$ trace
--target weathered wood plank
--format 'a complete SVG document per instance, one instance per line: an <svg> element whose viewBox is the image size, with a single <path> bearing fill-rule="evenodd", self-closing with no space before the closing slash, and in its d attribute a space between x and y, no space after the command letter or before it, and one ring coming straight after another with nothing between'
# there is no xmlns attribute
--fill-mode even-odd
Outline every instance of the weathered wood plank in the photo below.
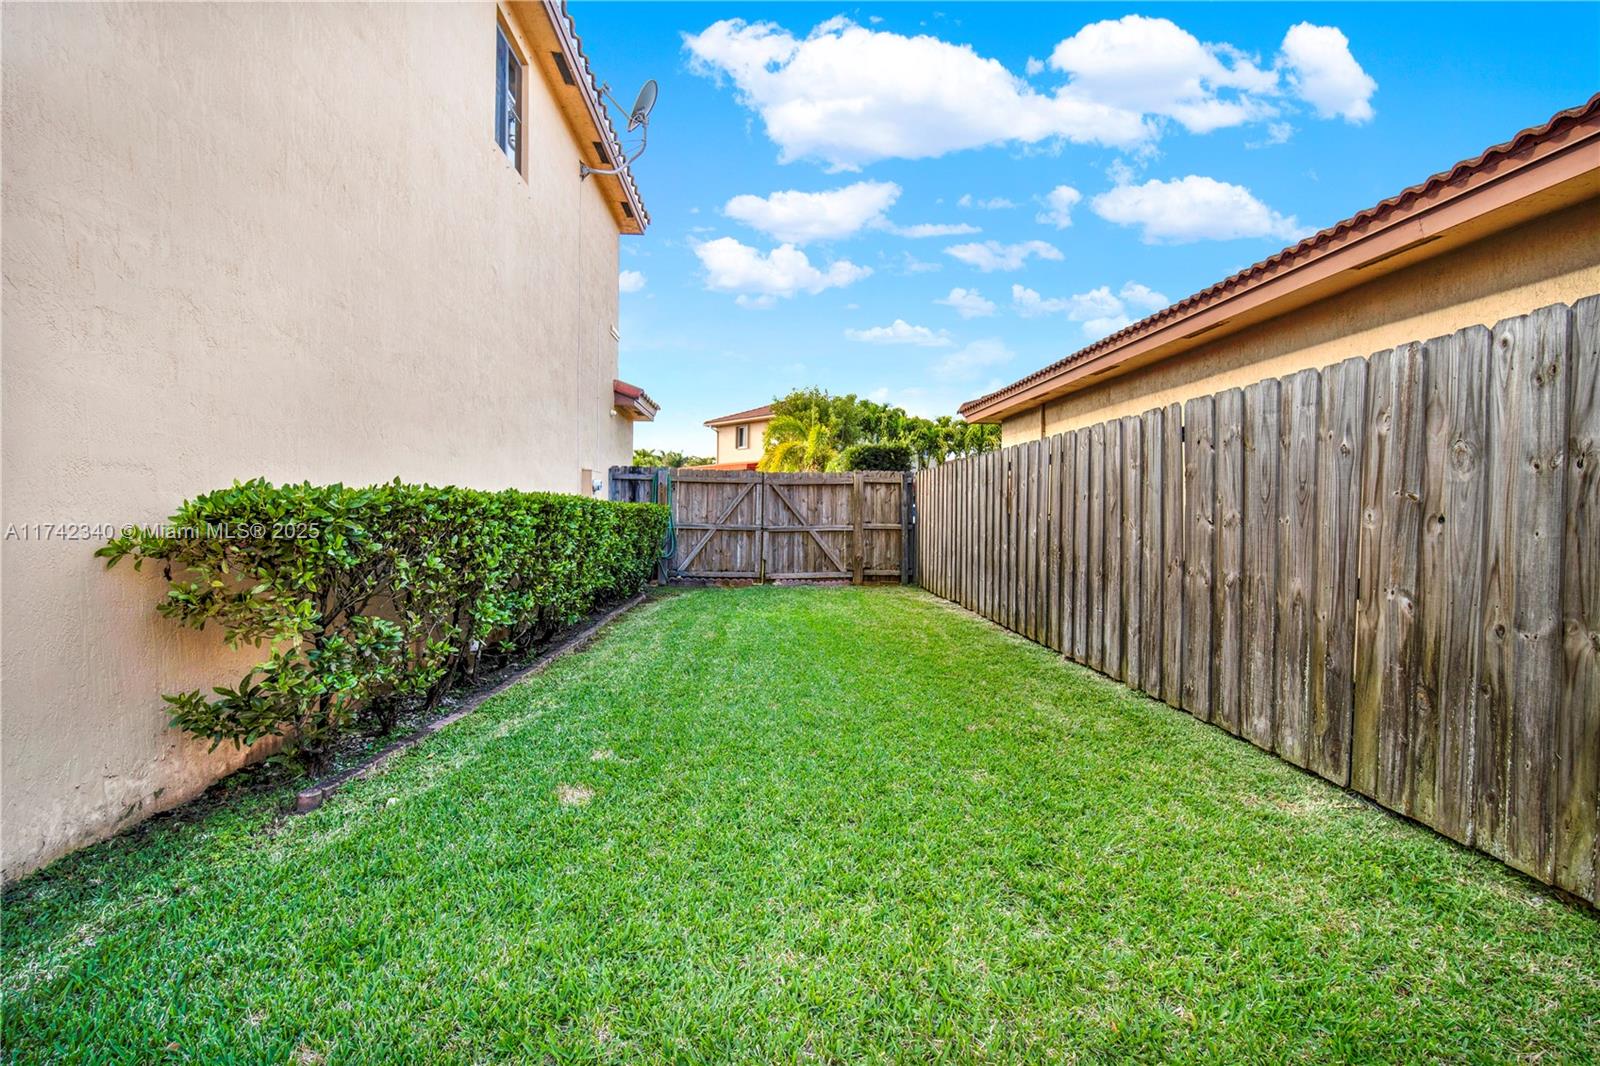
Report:
<svg viewBox="0 0 1600 1066"><path fill-rule="evenodd" d="M1484 540L1484 440L1490 336L1485 328L1475 327L1425 343L1425 474L1418 584L1417 738L1413 748L1414 774L1412 816L1464 842L1472 839L1473 751L1482 626L1481 599Z"/></svg>
<svg viewBox="0 0 1600 1066"><path fill-rule="evenodd" d="M1073 535L1074 587L1072 659L1088 665L1091 661L1089 629L1098 620L1091 610L1091 551L1093 544L1091 534L1091 514L1093 502L1091 454L1092 448L1092 432L1089 428L1076 431L1074 480L1075 498Z"/></svg>
<svg viewBox="0 0 1600 1066"><path fill-rule="evenodd" d="M1276 593L1278 557L1277 547L1279 500L1279 439L1281 416L1281 385L1271 378L1245 388L1244 450L1244 505L1241 528L1243 640L1241 661L1240 734L1261 748L1270 749L1274 738L1276 693Z"/></svg>
<svg viewBox="0 0 1600 1066"><path fill-rule="evenodd" d="M1488 533L1486 624L1484 657L1485 700L1495 736L1504 740L1479 747L1505 759L1493 788L1485 789L1480 775L1479 829L1486 825L1486 808L1492 807L1489 843L1508 864L1547 880L1552 876L1551 811L1556 701L1551 697L1562 690L1561 561L1565 519L1570 310L1558 304L1494 326L1488 432L1502 449L1489 473L1488 498L1494 502Z"/></svg>
<svg viewBox="0 0 1600 1066"><path fill-rule="evenodd" d="M1216 519L1217 567L1214 584L1213 625L1217 635L1212 721L1232 734L1239 734L1242 699L1243 653L1245 638L1243 602L1244 393L1236 388L1222 391L1216 396L1217 440Z"/></svg>
<svg viewBox="0 0 1600 1066"><path fill-rule="evenodd" d="M1056 523L1057 548L1061 561L1059 611L1058 649L1065 656L1072 657L1075 637L1074 625L1077 611L1077 595L1075 533L1077 526L1077 461L1077 431L1069 431L1061 437L1060 462L1060 509Z"/></svg>
<svg viewBox="0 0 1600 1066"><path fill-rule="evenodd" d="M1089 601L1087 655L1085 664L1096 670L1105 671L1105 626L1104 619L1106 607L1105 554L1106 505L1105 496L1106 423L1098 423L1090 429L1090 473L1091 494L1089 504Z"/></svg>
<svg viewBox="0 0 1600 1066"><path fill-rule="evenodd" d="M863 527L866 506L863 476L861 472L856 472L851 485L850 508L852 512L853 528L851 551L852 584L859 585L863 583L863 571L865 566L866 552L865 534Z"/></svg>
<svg viewBox="0 0 1600 1066"><path fill-rule="evenodd" d="M1317 591L1312 639L1311 712L1308 758L1309 769L1338 784L1347 785L1350 779L1350 734L1353 705L1355 583L1361 454L1366 414L1367 361L1359 356L1323 369L1317 461Z"/></svg>
<svg viewBox="0 0 1600 1066"><path fill-rule="evenodd" d="M1121 418L1124 454L1122 467L1123 561L1124 668L1121 676L1130 687L1139 689L1143 675L1142 650L1143 633L1142 629L1143 497L1144 464L1142 423L1136 415Z"/></svg>
<svg viewBox="0 0 1600 1066"><path fill-rule="evenodd" d="M1142 634L1141 661L1143 665L1142 690L1159 700L1162 693L1162 643L1164 624L1162 595L1165 579L1162 554L1164 543L1164 411L1155 408L1141 416L1144 466L1143 487L1143 516L1144 522L1141 588L1142 594Z"/></svg>
<svg viewBox="0 0 1600 1066"><path fill-rule="evenodd" d="M1175 403L1166 408L1163 463L1167 476L1162 492L1164 517L1163 540L1164 571L1162 597L1165 624L1162 635L1162 699L1172 707L1182 706L1182 670L1186 645L1186 618L1183 595L1186 578L1185 548L1188 528L1185 494L1184 428L1182 407Z"/></svg>
<svg viewBox="0 0 1600 1066"><path fill-rule="evenodd" d="M1104 673L1121 681L1125 675L1123 544L1123 502L1122 498L1124 457L1122 425L1121 420L1111 420L1105 423L1105 490L1104 633Z"/></svg>
<svg viewBox="0 0 1600 1066"><path fill-rule="evenodd" d="M1416 607L1423 489L1425 371L1421 345L1413 342L1394 348L1390 363L1390 428L1387 440L1388 455L1380 503L1383 513L1378 549L1378 638L1377 648L1380 676L1375 798L1390 808L1410 815L1415 784L1415 747L1425 730L1420 727L1415 697L1419 644Z"/></svg>
<svg viewBox="0 0 1600 1066"><path fill-rule="evenodd" d="M1212 618L1215 547L1215 461L1213 396L1187 400L1184 409L1185 439L1185 489L1187 517L1185 607L1185 656L1182 681L1183 707L1202 721L1210 721L1211 711L1215 631Z"/></svg>
<svg viewBox="0 0 1600 1066"><path fill-rule="evenodd" d="M1317 371L1307 369L1281 381L1283 412L1281 428L1277 648L1276 654L1278 703L1274 724L1274 750L1291 763L1304 767L1308 761L1308 737L1311 730L1310 695L1311 649L1316 571L1315 543L1316 441L1320 402L1320 379Z"/></svg>
<svg viewBox="0 0 1600 1066"><path fill-rule="evenodd" d="M1553 873L1556 885L1600 904L1600 695L1600 296L1574 303L1568 406L1568 434L1562 598L1564 671L1556 739L1554 796Z"/></svg>
<svg viewBox="0 0 1600 1066"><path fill-rule="evenodd" d="M1394 460L1391 450L1395 382L1392 349L1372 354L1368 369L1368 410L1362 447L1356 587L1355 670L1351 742L1351 788L1376 799L1378 770L1378 723L1382 701L1382 665L1379 648L1382 590L1380 545L1383 539L1383 500Z"/></svg>

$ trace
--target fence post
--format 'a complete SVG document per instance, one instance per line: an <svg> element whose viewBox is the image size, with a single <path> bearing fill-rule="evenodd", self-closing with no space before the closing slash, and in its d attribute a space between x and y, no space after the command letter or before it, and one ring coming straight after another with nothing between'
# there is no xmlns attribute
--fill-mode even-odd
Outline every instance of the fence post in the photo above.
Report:
<svg viewBox="0 0 1600 1066"><path fill-rule="evenodd" d="M852 584L859 585L863 583L863 575L865 548L863 523L864 517L864 475L860 470L852 474L851 507L853 527L853 548L851 561L852 571Z"/></svg>
<svg viewBox="0 0 1600 1066"><path fill-rule="evenodd" d="M912 475L908 472L902 475L900 499L901 523L900 550L900 581L902 585L910 583L909 576L912 571L911 557L912 545L911 512L910 503L912 480Z"/></svg>

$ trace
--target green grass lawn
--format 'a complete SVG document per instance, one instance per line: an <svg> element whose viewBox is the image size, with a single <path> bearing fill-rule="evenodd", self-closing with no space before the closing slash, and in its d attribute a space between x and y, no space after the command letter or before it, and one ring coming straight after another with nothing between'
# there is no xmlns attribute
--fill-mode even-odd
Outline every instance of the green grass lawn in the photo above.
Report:
<svg viewBox="0 0 1600 1066"><path fill-rule="evenodd" d="M306 817L283 817L283 794L250 796L196 821L169 820L69 858L11 890L4 903L4 1054L19 1061L217 1062L1056 1061L1593 1061L1600 1046L1600 920L1498 865L913 589L747 589L670 594L631 613L588 652L564 660Z"/></svg>

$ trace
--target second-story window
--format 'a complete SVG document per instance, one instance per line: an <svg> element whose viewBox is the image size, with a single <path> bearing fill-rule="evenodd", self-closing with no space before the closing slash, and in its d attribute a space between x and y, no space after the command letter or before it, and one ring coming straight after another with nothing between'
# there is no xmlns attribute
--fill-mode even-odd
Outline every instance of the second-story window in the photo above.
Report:
<svg viewBox="0 0 1600 1066"><path fill-rule="evenodd" d="M523 67L517 54L509 42L504 28L497 25L496 96L496 140L507 157L520 172L521 114Z"/></svg>
<svg viewBox="0 0 1600 1066"><path fill-rule="evenodd" d="M736 448L743 449L748 447L748 427L742 425L736 427Z"/></svg>

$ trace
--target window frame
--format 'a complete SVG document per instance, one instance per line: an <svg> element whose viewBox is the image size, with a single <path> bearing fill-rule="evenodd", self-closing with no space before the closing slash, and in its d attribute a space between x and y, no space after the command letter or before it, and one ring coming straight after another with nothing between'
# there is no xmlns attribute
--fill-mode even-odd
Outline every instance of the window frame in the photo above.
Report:
<svg viewBox="0 0 1600 1066"><path fill-rule="evenodd" d="M738 425L735 427L736 439L735 446L737 450L744 450L749 448L749 439L748 426L744 425Z"/></svg>
<svg viewBox="0 0 1600 1066"><path fill-rule="evenodd" d="M525 177L526 143L526 106L529 67L515 34L505 19L497 11L496 31L494 126L493 136L497 149L519 175ZM513 142L511 150L507 150L507 113L515 118L515 126L509 135ZM507 75L514 71L516 84L508 104Z"/></svg>

